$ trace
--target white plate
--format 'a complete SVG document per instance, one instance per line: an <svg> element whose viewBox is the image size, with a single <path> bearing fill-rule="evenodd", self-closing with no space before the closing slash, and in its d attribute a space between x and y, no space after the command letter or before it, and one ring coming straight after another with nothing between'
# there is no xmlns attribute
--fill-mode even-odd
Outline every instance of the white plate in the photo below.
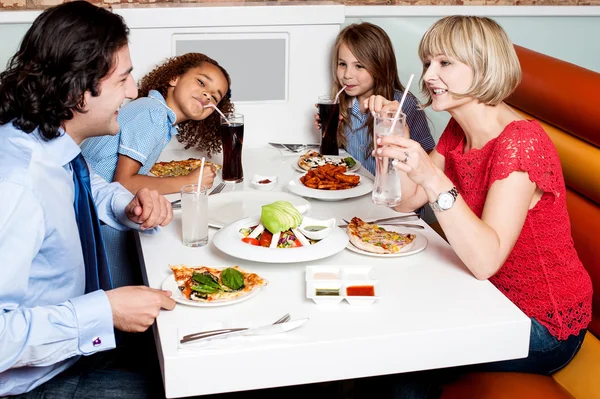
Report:
<svg viewBox="0 0 600 399"><path fill-rule="evenodd" d="M373 181L367 177L360 175L360 182L358 186L349 189L339 190L320 190L307 187L299 180L303 175L293 179L288 183L287 187L290 192L305 197L313 198L326 201L337 201L362 196L372 192L373 188ZM356 175L352 173L348 173L346 174Z"/></svg>
<svg viewBox="0 0 600 399"><path fill-rule="evenodd" d="M306 170L301 168L298 163L299 159L299 158L292 162L292 168L293 166L295 170L305 173L308 171ZM352 158L355 160L356 164L352 167L347 169L348 172L354 172L360 169L361 165L361 163L353 157ZM345 156L324 156L327 158L337 159L342 158L351 157L349 154Z"/></svg>
<svg viewBox="0 0 600 399"><path fill-rule="evenodd" d="M300 213L304 214L310 210L310 203L306 200L298 196L283 192L270 192L251 190L253 191L235 191L209 196L208 200L209 226L217 228L221 228L237 220L248 217L260 215L262 206L280 200L288 201L299 209Z"/></svg>
<svg viewBox="0 0 600 399"><path fill-rule="evenodd" d="M172 292L172 298L177 302L186 305L200 307L214 307L225 306L239 303L248 300L257 294L263 287L259 287L242 296L236 298L232 300L226 300L207 302L194 301L187 298L181 293L176 282L173 273L164 280L161 288L164 290L168 290Z"/></svg>
<svg viewBox="0 0 600 399"><path fill-rule="evenodd" d="M253 226L259 223L259 217L252 217L239 220L224 227L215 234L212 241L217 248L223 252L234 257L251 261L266 263L293 263L310 261L331 256L343 250L348 243L348 235L341 229L335 226L327 237L313 245L294 248L270 248L255 246L242 242L243 235L239 231L241 228Z"/></svg>
<svg viewBox="0 0 600 399"><path fill-rule="evenodd" d="M407 234L415 234L416 236L415 240L408 246L403 248L400 252L392 254L381 254L368 252L358 248L349 241L346 248L354 252L368 256L388 258L389 257L400 257L413 255L422 251L426 248L428 241L424 235L412 229L401 226L380 225L387 230Z"/></svg>

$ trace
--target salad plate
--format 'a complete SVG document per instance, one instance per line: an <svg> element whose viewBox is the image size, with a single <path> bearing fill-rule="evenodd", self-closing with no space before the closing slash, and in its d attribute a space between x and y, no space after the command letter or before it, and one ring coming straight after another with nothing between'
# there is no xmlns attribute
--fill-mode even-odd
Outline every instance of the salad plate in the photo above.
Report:
<svg viewBox="0 0 600 399"><path fill-rule="evenodd" d="M261 213L261 207L278 200L283 200L289 202L296 207L301 214L307 213L310 209L310 203L305 199L298 196L283 192L275 192L251 190L252 191L237 191L222 193L208 197L209 226L217 228L221 228L237 220L244 218L253 216Z"/></svg>
<svg viewBox="0 0 600 399"><path fill-rule="evenodd" d="M325 258L340 252L346 247L349 241L348 235L341 229L337 227L333 227L327 237L311 245L305 246L285 248L274 248L251 245L241 240L245 237L240 230L249 228L260 224L260 217L249 217L234 222L224 227L215 234L212 241L218 249L227 254L237 258L252 261L266 263L294 263L310 261Z"/></svg>
<svg viewBox="0 0 600 399"><path fill-rule="evenodd" d="M327 201L338 201L350 198L359 197L371 193L373 189L373 181L367 177L360 175L360 182L356 187L340 190L329 190L315 189L307 187L299 180L303 175L293 179L288 183L287 188L291 193L301 196ZM346 175L357 175L353 173L346 173Z"/></svg>

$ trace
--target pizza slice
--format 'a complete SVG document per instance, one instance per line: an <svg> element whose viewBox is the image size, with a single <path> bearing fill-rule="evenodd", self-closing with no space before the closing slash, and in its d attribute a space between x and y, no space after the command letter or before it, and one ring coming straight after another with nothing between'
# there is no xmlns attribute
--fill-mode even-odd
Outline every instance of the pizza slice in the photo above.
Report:
<svg viewBox="0 0 600 399"><path fill-rule="evenodd" d="M353 217L347 228L347 233L351 242L355 247L368 252L382 254L394 254L407 249L412 245L416 237L416 234L407 234L387 230L375 224L370 224L365 222L359 218Z"/></svg>
<svg viewBox="0 0 600 399"><path fill-rule="evenodd" d="M195 169L199 168L201 165L201 160L193 158L188 158L190 159L175 161L175 160L168 162L159 162L154 165L150 171L154 175L160 177L164 177L185 176L191 173ZM219 170L222 166L209 161L205 161L205 167L212 166Z"/></svg>
<svg viewBox="0 0 600 399"><path fill-rule="evenodd" d="M199 267L190 267L183 265L169 265L172 271L176 282L182 295L188 299L201 302L228 301L244 296L255 290L267 284L267 281L256 274L245 271L237 266L220 269L203 266Z"/></svg>
<svg viewBox="0 0 600 399"><path fill-rule="evenodd" d="M320 153L316 151L311 150L300 156L298 161L298 165L301 169L309 171L320 166L328 165L335 166L343 166L349 168L357 164L353 157L340 158L342 157L329 157L321 155Z"/></svg>

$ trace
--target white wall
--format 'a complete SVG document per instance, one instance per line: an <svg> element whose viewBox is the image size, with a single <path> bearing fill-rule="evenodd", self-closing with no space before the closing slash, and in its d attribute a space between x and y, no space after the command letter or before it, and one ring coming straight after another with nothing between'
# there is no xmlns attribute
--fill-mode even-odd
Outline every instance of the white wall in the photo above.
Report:
<svg viewBox="0 0 600 399"><path fill-rule="evenodd" d="M405 83L412 72L420 76L421 66L417 56L417 46L422 35L429 26L442 16L455 14L486 15L494 18L502 25L515 43L595 71L600 72L600 7L542 7L518 7L370 6L345 6L340 5L292 6L243 5L231 7L212 5L191 6L187 4L175 4L167 8L158 5L141 8L127 5L114 9L124 17L131 29L131 51L135 68L134 77L139 78L165 58L173 55L172 35L178 33L223 32L286 32L290 34L288 100L280 103L239 103L238 110L246 115L246 132L245 145L249 147L259 146L268 141L318 141L318 136L312 126L313 105L318 95L326 93L330 86L329 56L331 46L340 26L362 21L368 21L382 26L389 34L395 47L401 80ZM39 11L16 12L0 11L0 71L16 50L23 35ZM448 115L428 111L434 137L438 138L448 120ZM269 82L254 82L258 90ZM235 79L252 79L252 76L233 77L235 86ZM416 79L411 90L418 94Z"/></svg>
<svg viewBox="0 0 600 399"><path fill-rule="evenodd" d="M486 7L373 7L346 7L346 20L344 26L354 23L369 22L379 25L388 33L395 48L401 82L406 83L411 73L416 74L411 90L416 95L420 97L417 79L421 74L422 66L417 54L418 44L425 31L436 21L443 16L456 14L481 15L492 17L503 26L514 43L595 71L600 73L600 7ZM432 112L429 108L426 113L431 123L433 137L437 141L449 119L448 114Z"/></svg>

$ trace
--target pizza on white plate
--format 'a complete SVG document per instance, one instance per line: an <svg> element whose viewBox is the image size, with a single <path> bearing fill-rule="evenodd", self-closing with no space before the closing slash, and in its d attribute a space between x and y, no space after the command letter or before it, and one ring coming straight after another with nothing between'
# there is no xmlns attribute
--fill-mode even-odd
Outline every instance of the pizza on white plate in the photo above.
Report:
<svg viewBox="0 0 600 399"><path fill-rule="evenodd" d="M355 247L368 252L382 254L394 254L407 249L414 241L417 235L389 231L375 224L370 224L365 222L359 218L353 217L347 228L347 233L351 242Z"/></svg>
<svg viewBox="0 0 600 399"><path fill-rule="evenodd" d="M267 281L256 274L248 272L236 266L220 269L203 266L195 267L190 267L183 265L169 265L172 271L176 282L181 293L185 298L195 301L207 302L220 301L229 301L248 294L253 291L258 289L263 286L267 285Z"/></svg>
<svg viewBox="0 0 600 399"><path fill-rule="evenodd" d="M354 166L357 162L351 157L344 158L338 157L329 157L321 155L320 153L316 151L310 150L304 154L299 157L298 164L299 167L304 170L310 170L319 166L329 165L338 166L344 166L350 168Z"/></svg>
<svg viewBox="0 0 600 399"><path fill-rule="evenodd" d="M159 162L154 165L150 171L154 175L160 177L164 177L185 176L191 173L195 169L199 168L201 165L201 159L190 158L189 159L176 161L175 160L168 162ZM205 167L215 166L216 170L221 169L221 165L209 161L205 161Z"/></svg>

